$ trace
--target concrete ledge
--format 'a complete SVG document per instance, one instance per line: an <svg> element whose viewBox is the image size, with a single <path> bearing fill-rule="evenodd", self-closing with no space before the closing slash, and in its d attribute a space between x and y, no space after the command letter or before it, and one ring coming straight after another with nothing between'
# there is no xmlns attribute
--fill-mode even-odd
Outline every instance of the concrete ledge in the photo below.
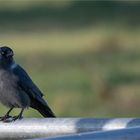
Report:
<svg viewBox="0 0 140 140"><path fill-rule="evenodd" d="M73 135L62 136L49 138L33 139L36 140L140 140L140 127L135 127L133 128L128 128L116 130L105 131L91 132L81 133Z"/></svg>
<svg viewBox="0 0 140 140"><path fill-rule="evenodd" d="M0 122L0 138L3 139L7 138L12 139L34 138L41 137L46 137L64 135L69 134L73 134L85 132L96 131L100 131L113 130L127 128L133 127L140 126L140 119L138 118L97 118L99 119L93 118L29 118L27 119L28 118L9 123L6 123Z"/></svg>

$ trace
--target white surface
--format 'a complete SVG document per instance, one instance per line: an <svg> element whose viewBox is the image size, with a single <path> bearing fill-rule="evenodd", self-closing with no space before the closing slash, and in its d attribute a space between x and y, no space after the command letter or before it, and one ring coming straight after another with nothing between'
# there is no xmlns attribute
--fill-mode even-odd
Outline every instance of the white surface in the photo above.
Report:
<svg viewBox="0 0 140 140"><path fill-rule="evenodd" d="M0 137L1 139L8 138L12 138L16 139L23 138L30 138L45 137L62 135L69 134L74 134L84 132L98 131L111 130L125 128L137 126L140 126L140 119L138 118L109 118L111 119L105 118L98 118L100 119L92 118L29 118L27 119L28 118L24 119L9 123L6 123L0 122Z"/></svg>

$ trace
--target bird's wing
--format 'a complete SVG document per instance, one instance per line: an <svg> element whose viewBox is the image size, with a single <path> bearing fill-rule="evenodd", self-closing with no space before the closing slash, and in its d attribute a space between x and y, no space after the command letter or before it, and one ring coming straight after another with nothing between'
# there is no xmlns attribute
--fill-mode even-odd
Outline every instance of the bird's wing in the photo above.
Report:
<svg viewBox="0 0 140 140"><path fill-rule="evenodd" d="M22 90L24 90L31 98L40 99L43 95L41 91L39 89L33 82L29 76L25 71L23 68L18 65L15 65L17 66L12 69L12 70L14 74L17 78L18 80L18 84Z"/></svg>

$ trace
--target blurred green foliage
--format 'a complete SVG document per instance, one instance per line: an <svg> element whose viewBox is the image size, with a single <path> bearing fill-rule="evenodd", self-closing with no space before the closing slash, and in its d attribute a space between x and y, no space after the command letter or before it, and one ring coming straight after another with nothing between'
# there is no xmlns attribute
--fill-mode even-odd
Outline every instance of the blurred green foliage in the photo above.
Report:
<svg viewBox="0 0 140 140"><path fill-rule="evenodd" d="M15 0L13 1L0 1L0 41L1 45L8 45L14 49L16 62L22 65L27 71L35 82L40 88L45 95L45 97L57 116L64 117L74 117L78 116L85 117L102 117L123 116L127 117L134 116L138 116L140 112L138 108L140 101L140 46L140 25L139 27L140 2L122 1L72 1L68 0L62 1L36 1L28 0L21 1ZM31 117L35 116L37 117L41 116L35 111L30 109L25 112L25 116ZM7 111L2 105L0 110L1 114Z"/></svg>

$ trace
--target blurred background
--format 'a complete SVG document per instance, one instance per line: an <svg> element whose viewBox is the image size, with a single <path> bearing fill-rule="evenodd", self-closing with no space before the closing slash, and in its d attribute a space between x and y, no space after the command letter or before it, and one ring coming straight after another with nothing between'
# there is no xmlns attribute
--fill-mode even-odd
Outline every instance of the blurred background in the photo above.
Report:
<svg viewBox="0 0 140 140"><path fill-rule="evenodd" d="M139 107L140 103L140 1L97 1L65 0L61 1L57 0L7 0L0 0L0 45L7 45L14 49L16 62L23 66L30 75L35 83L40 87L53 111L60 117L135 117L140 115L140 111ZM40 117L40 114L34 110L30 109L24 112L24 116L29 117ZM0 115L4 114L8 109L0 105ZM18 108L13 114L19 112Z"/></svg>

